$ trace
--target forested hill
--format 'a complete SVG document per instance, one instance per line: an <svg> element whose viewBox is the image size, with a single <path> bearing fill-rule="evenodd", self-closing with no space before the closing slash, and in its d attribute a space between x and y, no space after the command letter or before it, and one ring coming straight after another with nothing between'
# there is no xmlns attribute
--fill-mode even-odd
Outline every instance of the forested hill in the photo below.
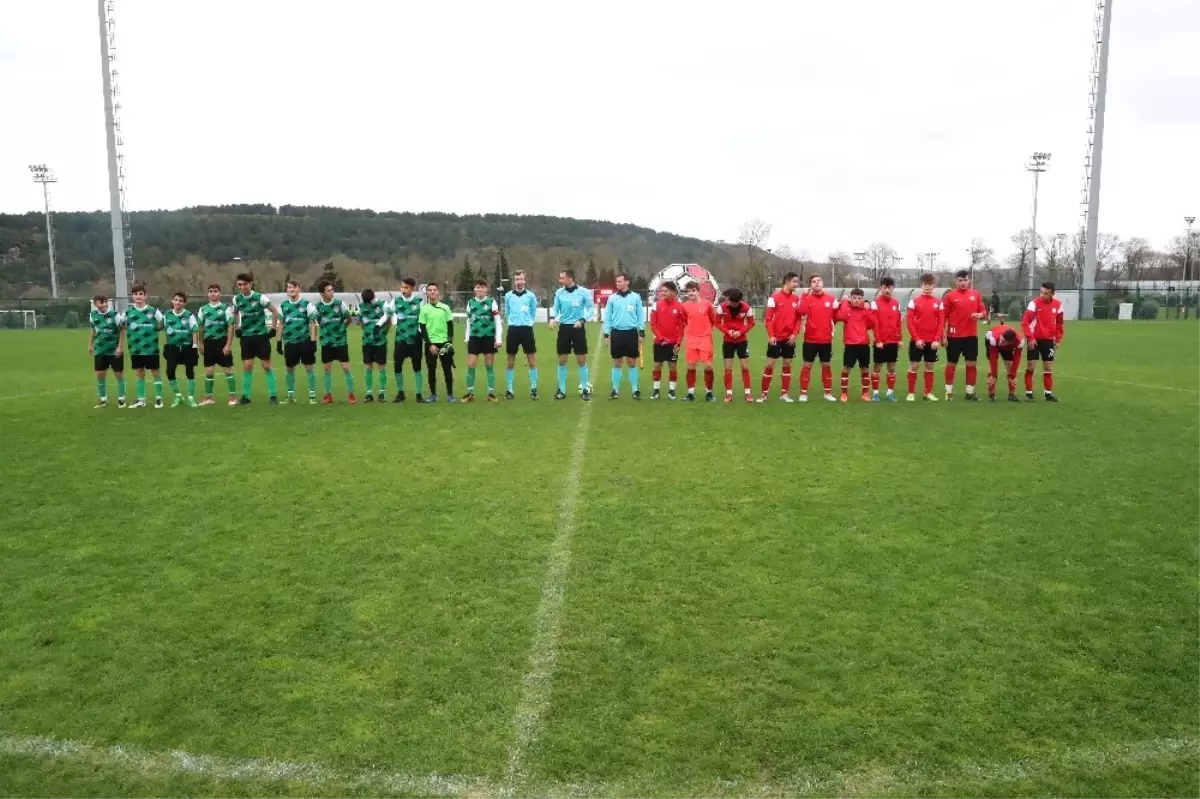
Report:
<svg viewBox="0 0 1200 799"><path fill-rule="evenodd" d="M334 256L375 266L383 278L412 272L447 279L461 270L464 261L488 276L502 249L509 269L527 269L544 282L550 270L569 264L579 270L581 279L590 264L603 273L621 263L626 269L646 275L671 262L700 262L725 273L733 266L734 253L718 244L628 224L554 217L495 214L461 216L447 213L380 212L326 207L235 205L133 213L131 225L135 265L139 277L152 278L159 270L186 268L188 264L270 263L299 274ZM111 223L107 212L67 213L53 217L60 285L80 287L107 280L111 273ZM0 216L0 279L11 289L48 284L48 263L44 217L40 212Z"/></svg>

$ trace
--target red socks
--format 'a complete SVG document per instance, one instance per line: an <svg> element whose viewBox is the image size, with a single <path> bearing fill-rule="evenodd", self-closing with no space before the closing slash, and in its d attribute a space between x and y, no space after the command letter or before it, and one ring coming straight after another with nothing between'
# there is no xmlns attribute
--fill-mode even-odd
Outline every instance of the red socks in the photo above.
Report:
<svg viewBox="0 0 1200 799"><path fill-rule="evenodd" d="M661 367L653 367L652 374L653 380L657 382L661 381L661 377L662 373Z"/></svg>
<svg viewBox="0 0 1200 799"><path fill-rule="evenodd" d="M888 391L894 391L896 380L896 376L895 372L887 372L886 384ZM910 382L910 392L913 388L914 384Z"/></svg>
<svg viewBox="0 0 1200 799"><path fill-rule="evenodd" d="M934 382L934 376L932 370L926 370L924 373L924 390L926 394L930 394L933 392Z"/></svg>
<svg viewBox="0 0 1200 799"><path fill-rule="evenodd" d="M1044 390L1048 393L1053 392L1053 374L1048 372L1043 372L1043 384Z"/></svg>
<svg viewBox="0 0 1200 799"><path fill-rule="evenodd" d="M1016 369L1010 364L1007 374L1007 384L1009 393L1015 393L1016 389Z"/></svg>
<svg viewBox="0 0 1200 799"><path fill-rule="evenodd" d="M821 371L822 369L822 382L824 390L827 394L832 390L832 372L830 364L822 364Z"/></svg>
<svg viewBox="0 0 1200 799"><path fill-rule="evenodd" d="M871 381L871 386L873 390L877 391L880 385L879 372L873 372L870 379Z"/></svg>
<svg viewBox="0 0 1200 799"><path fill-rule="evenodd" d="M977 368L975 363L968 362L966 366L966 384L972 387L976 385L977 377Z"/></svg>
<svg viewBox="0 0 1200 799"><path fill-rule="evenodd" d="M916 372L910 371L907 374L907 379L908 393L912 394L915 393L917 377Z"/></svg>
<svg viewBox="0 0 1200 799"><path fill-rule="evenodd" d="M677 369L675 365L671 365L669 369L669 381L674 384L677 380Z"/></svg>
<svg viewBox="0 0 1200 799"><path fill-rule="evenodd" d="M707 391L711 392L714 386L715 372L712 370L705 370L705 386Z"/></svg>
<svg viewBox="0 0 1200 799"><path fill-rule="evenodd" d="M1034 374L1032 370L1026 370L1024 377L1025 387L1025 391L1032 394L1033 388L1033 378Z"/></svg>
<svg viewBox="0 0 1200 799"><path fill-rule="evenodd" d="M811 364L806 363L802 367L800 375L800 389L801 393L807 393L811 376Z"/></svg>
<svg viewBox="0 0 1200 799"><path fill-rule="evenodd" d="M841 389L842 393L848 393L850 377L849 373L843 372L841 375L840 381Z"/></svg>
<svg viewBox="0 0 1200 799"><path fill-rule="evenodd" d="M790 365L785 364L783 368L781 382L782 380L782 393L786 395L790 391L792 376Z"/></svg>
<svg viewBox="0 0 1200 799"><path fill-rule="evenodd" d="M751 375L749 367L743 366L742 369L742 381L744 388L748 393L751 389Z"/></svg>
<svg viewBox="0 0 1200 799"><path fill-rule="evenodd" d="M954 383L956 371L956 364L946 364L944 371L944 380L947 390L952 389Z"/></svg>
<svg viewBox="0 0 1200 799"><path fill-rule="evenodd" d="M865 394L870 391L871 383L871 376L865 369L861 369L861 378L862 392Z"/></svg>
<svg viewBox="0 0 1200 799"><path fill-rule="evenodd" d="M773 377L773 373L772 368L769 366L764 369L761 380L761 393L767 394L769 391Z"/></svg>
<svg viewBox="0 0 1200 799"><path fill-rule="evenodd" d="M724 372L724 387L727 392L731 392L733 385L733 374L732 369L726 369Z"/></svg>

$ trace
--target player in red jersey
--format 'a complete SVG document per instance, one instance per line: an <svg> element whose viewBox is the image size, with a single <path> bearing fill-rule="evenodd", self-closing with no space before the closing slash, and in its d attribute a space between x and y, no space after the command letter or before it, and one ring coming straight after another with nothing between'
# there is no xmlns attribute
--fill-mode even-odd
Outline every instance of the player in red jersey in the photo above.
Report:
<svg viewBox="0 0 1200 799"><path fill-rule="evenodd" d="M831 365L833 333L837 311L837 302L833 295L824 291L822 277L814 274L810 279L810 290L803 298L801 312L804 318L804 329L802 355L803 363L800 379L800 402L807 402L807 391L810 380L812 363L819 357L821 361L822 384L824 389L824 400L832 402L837 401L832 392L832 372Z"/></svg>
<svg viewBox="0 0 1200 799"><path fill-rule="evenodd" d="M910 363L907 377L908 389L907 401L914 402L918 367L924 362L924 398L929 401L938 401L933 393L934 379L934 365L937 360L937 352L943 333L944 320L941 300L935 296L936 278L932 273L924 273L921 277L921 293L908 302L906 319L910 339L908 352Z"/></svg>
<svg viewBox="0 0 1200 799"><path fill-rule="evenodd" d="M717 312L718 328L723 332L723 355L725 403L733 402L733 362L735 355L741 370L745 401L752 402L748 344L747 337L749 332L755 325L755 320L751 306L743 300L743 293L738 288L730 288L725 293L725 299L720 305Z"/></svg>
<svg viewBox="0 0 1200 799"><path fill-rule="evenodd" d="M945 319L945 328L942 339L942 345L946 350L947 362L944 375L946 400L951 402L957 363L961 356L966 359L966 376L965 397L966 401L979 401L976 392L978 345L978 321L987 318L988 312L980 293L971 287L970 274L966 269L956 272L956 287L943 295L942 300Z"/></svg>
<svg viewBox="0 0 1200 799"><path fill-rule="evenodd" d="M1025 373L1025 390L1027 403L1034 401L1033 387L1034 361L1042 360L1044 398L1047 402L1059 402L1053 391L1053 380L1052 367L1056 352L1061 345L1065 333L1063 305L1055 296L1055 283L1047 281L1042 284L1040 295L1029 303L1022 317L1022 330L1025 336L1028 350L1028 358Z"/></svg>
<svg viewBox="0 0 1200 799"><path fill-rule="evenodd" d="M1001 323L991 328L985 335L986 352L989 364L988 381L989 402L996 402L996 390L998 374L998 359L1004 359L1007 365L1008 402L1019 402L1016 393L1016 375L1020 364L1023 341L1019 333L1008 325Z"/></svg>
<svg viewBox="0 0 1200 799"><path fill-rule="evenodd" d="M841 402L848 402L848 390L851 370L856 364L860 371L862 399L865 403L871 401L870 387L871 383L870 373L871 333L875 326L875 316L870 306L865 303L863 289L855 288L851 290L849 299L843 299L838 307L837 320L843 323L843 341L844 345L843 366L841 372Z"/></svg>
<svg viewBox="0 0 1200 799"><path fill-rule="evenodd" d="M893 297L894 281L892 277L883 277L880 281L880 288L871 305L874 316L874 335L875 341L872 376L872 401L879 402L880 372L881 364L887 364L886 400L895 402L896 363L900 346L902 342L902 316L899 302Z"/></svg>
<svg viewBox="0 0 1200 799"><path fill-rule="evenodd" d="M800 330L800 309L802 298L797 292L799 278L794 272L788 272L783 277L781 288L768 299L764 320L768 339L766 359L761 382L761 392L757 402L766 402L777 360L783 359L781 381L781 402L793 402L789 394L792 372L792 362L795 356L795 342Z"/></svg>
<svg viewBox="0 0 1200 799"><path fill-rule="evenodd" d="M677 298L678 288L674 282L666 281L659 286L657 299L651 306L649 319L653 340L653 392L650 399L656 400L660 398L662 368L664 363L669 365L668 397L672 400L676 399L677 359L684 332L685 318L683 305Z"/></svg>
<svg viewBox="0 0 1200 799"><path fill-rule="evenodd" d="M715 376L713 366L714 347L712 335L718 321L713 305L700 296L698 287L694 282L687 286L686 293L687 301L683 303L686 317L685 337L686 347L686 376L688 391L684 401L695 402L696 368L698 364L703 364L705 369L706 402L715 402L713 390Z"/></svg>

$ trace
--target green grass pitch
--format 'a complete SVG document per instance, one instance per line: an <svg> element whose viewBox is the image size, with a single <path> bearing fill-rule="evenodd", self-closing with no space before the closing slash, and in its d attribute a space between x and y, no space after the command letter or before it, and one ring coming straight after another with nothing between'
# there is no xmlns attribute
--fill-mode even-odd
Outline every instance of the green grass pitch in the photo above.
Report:
<svg viewBox="0 0 1200 799"><path fill-rule="evenodd" d="M1197 796L1200 792L1198 554L1200 351L1196 325L1172 322L1072 323L1057 364L1059 404L697 404L608 401L609 358L593 357L597 401L553 403L552 337L542 331L541 402L526 399L526 369L518 366L517 401L496 405L357 405L339 405L268 407L261 376L252 407L226 408L220 379L215 408L96 411L85 332L54 330L0 333L7 364L0 370L0 795L381 795L388 794Z"/></svg>

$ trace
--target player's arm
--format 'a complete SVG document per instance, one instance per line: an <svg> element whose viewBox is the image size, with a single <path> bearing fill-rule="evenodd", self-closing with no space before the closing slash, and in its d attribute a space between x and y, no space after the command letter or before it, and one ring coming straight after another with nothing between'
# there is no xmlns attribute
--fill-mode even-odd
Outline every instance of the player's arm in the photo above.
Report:
<svg viewBox="0 0 1200 799"><path fill-rule="evenodd" d="M635 294L636 324L638 332L639 338L644 338L645 332L645 307L640 296Z"/></svg>
<svg viewBox="0 0 1200 799"><path fill-rule="evenodd" d="M1036 308L1033 301L1031 301L1022 315L1021 322L1021 331L1025 339L1028 346L1035 346L1035 334Z"/></svg>
<svg viewBox="0 0 1200 799"><path fill-rule="evenodd" d="M454 321L453 316L454 315L450 314L447 320L447 342L452 342L454 334Z"/></svg>
<svg viewBox="0 0 1200 799"><path fill-rule="evenodd" d="M94 352L95 330L96 329L92 327L89 332L88 347L88 354L93 356Z"/></svg>
<svg viewBox="0 0 1200 799"><path fill-rule="evenodd" d="M981 295L977 299L977 305L975 315L976 320L984 320L988 318L988 309Z"/></svg>
<svg viewBox="0 0 1200 799"><path fill-rule="evenodd" d="M774 323L776 311L774 297L769 297L765 310L764 323L768 338L769 343L773 344L777 342Z"/></svg>
<svg viewBox="0 0 1200 799"><path fill-rule="evenodd" d="M612 316L611 307L607 308L608 313L601 313L602 321L602 334L605 339L609 338L611 334L611 318ZM609 305L611 306L611 297Z"/></svg>
<svg viewBox="0 0 1200 799"><path fill-rule="evenodd" d="M1056 329L1055 337L1056 347L1060 346L1065 335L1065 317L1062 306L1060 305L1055 309Z"/></svg>
<svg viewBox="0 0 1200 799"><path fill-rule="evenodd" d="M553 296L552 302L549 311L549 324L552 329L557 328L561 314L560 296L557 290Z"/></svg>
<svg viewBox="0 0 1200 799"><path fill-rule="evenodd" d="M648 316L648 325L650 329L651 336L656 344L659 340L659 335L656 329L657 300L650 305Z"/></svg>
<svg viewBox="0 0 1200 799"><path fill-rule="evenodd" d="M199 342L200 334L199 327L195 316L193 314L189 319L189 323L192 333L192 348L199 350L200 346L200 340Z"/></svg>
<svg viewBox="0 0 1200 799"><path fill-rule="evenodd" d="M493 298L492 303L492 311L495 324L495 342L498 348L502 343L502 337L503 321L498 303Z"/></svg>
<svg viewBox="0 0 1200 799"><path fill-rule="evenodd" d="M905 316L905 322L910 336L910 340L914 342L919 342L923 343L916 331L916 320L917 312L915 300L910 300L907 307L908 312Z"/></svg>

